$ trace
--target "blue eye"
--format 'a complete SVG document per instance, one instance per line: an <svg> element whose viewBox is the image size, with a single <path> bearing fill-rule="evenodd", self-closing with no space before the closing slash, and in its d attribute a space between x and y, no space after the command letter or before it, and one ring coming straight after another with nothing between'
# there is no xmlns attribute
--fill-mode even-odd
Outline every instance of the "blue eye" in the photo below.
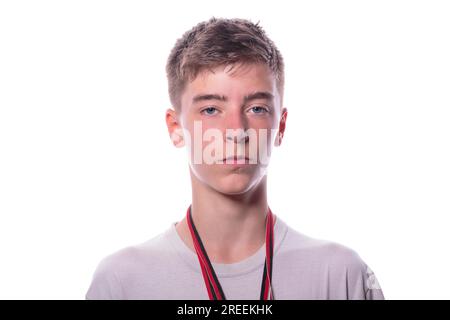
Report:
<svg viewBox="0 0 450 320"><path fill-rule="evenodd" d="M215 111L216 111L218 110L214 107L209 107L204 109L200 112L203 113L205 113L209 115L213 115Z"/></svg>
<svg viewBox="0 0 450 320"><path fill-rule="evenodd" d="M263 113L268 112L266 108L259 106L254 107L250 108L252 109L254 113L259 114Z"/></svg>

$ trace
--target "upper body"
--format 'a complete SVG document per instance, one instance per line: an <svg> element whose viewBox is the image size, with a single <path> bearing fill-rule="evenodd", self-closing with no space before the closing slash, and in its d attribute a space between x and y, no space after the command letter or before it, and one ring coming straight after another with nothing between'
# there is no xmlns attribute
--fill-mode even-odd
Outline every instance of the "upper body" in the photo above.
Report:
<svg viewBox="0 0 450 320"><path fill-rule="evenodd" d="M272 286L275 299L384 299L383 294L372 271L354 250L336 243L312 238L298 232L290 227L277 216L274 229L274 254ZM188 247L177 232L174 223L164 232L144 243L126 248L103 259L96 271L90 287L86 295L86 299L209 299L195 252ZM259 292L261 285L261 276L264 260L264 246L245 259L238 262L227 264L212 263L227 299L259 299Z"/></svg>
<svg viewBox="0 0 450 320"><path fill-rule="evenodd" d="M243 19L213 19L200 23L177 40L166 65L171 105L164 117L173 146L187 148L192 195L191 219L186 218L146 243L123 250L106 258L97 269L87 298L158 298L201 299L206 298L205 282L214 280L209 287L218 291L209 298L217 297L221 285L227 299L252 299L258 297L259 287L265 295L271 291L276 299L349 299L382 298L382 292L376 288L376 280L365 264L354 251L339 245L310 238L291 229L279 218L275 221L273 259L269 253L264 285L260 281L266 253L273 249L264 250L265 243L271 248L267 230L272 230L267 197L268 166L274 147L280 147L286 130L287 109L283 103L284 79L284 63L280 52L259 25ZM168 183L177 183L178 179L162 170ZM194 236L191 225L194 220L198 235ZM209 260L213 264L206 267L204 262L201 269L199 263ZM199 254L199 242L205 248ZM214 279L214 270L219 281Z"/></svg>

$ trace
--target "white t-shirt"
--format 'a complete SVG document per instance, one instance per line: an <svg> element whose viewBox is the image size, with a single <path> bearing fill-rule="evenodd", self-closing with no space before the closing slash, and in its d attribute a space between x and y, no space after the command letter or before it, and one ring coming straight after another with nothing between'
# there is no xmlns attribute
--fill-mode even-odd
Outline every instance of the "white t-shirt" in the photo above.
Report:
<svg viewBox="0 0 450 320"><path fill-rule="evenodd" d="M291 228L278 216L274 226L274 246L272 280L273 295L276 300L287 299L384 299L382 291L374 274L355 251L337 243L315 239L302 234ZM86 299L178 299L182 300L201 299L209 299L196 253L185 244L176 231L174 221L167 230L144 243L126 248L104 258L96 269L91 285L86 295ZM265 256L265 244L256 253L238 263L226 264L212 263L227 300L244 299L259 300Z"/></svg>

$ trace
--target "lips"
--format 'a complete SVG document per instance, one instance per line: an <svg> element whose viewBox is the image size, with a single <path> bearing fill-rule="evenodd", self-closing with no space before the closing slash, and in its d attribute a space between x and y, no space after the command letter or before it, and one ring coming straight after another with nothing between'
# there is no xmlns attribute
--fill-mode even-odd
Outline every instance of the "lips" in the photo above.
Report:
<svg viewBox="0 0 450 320"><path fill-rule="evenodd" d="M228 156L230 157L223 158L221 162L223 164L239 166L242 166L251 164L249 157L243 156Z"/></svg>
<svg viewBox="0 0 450 320"><path fill-rule="evenodd" d="M249 159L248 157L242 156L228 156L230 157L223 158L222 161L235 161L242 160L240 161L244 160L248 161Z"/></svg>

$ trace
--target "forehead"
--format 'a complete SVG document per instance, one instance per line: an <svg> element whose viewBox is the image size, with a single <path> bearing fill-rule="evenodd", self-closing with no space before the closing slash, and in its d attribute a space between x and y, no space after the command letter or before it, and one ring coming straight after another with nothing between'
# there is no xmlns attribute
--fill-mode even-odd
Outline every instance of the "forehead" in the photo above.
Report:
<svg viewBox="0 0 450 320"><path fill-rule="evenodd" d="M276 79L269 67L263 64L240 64L221 66L211 69L201 71L193 81L187 83L181 98L182 105L186 106L190 105L193 97L198 94L217 94L227 96L230 100L237 99L241 99L250 93L257 91L264 91L271 92L274 96L278 95L276 88Z"/></svg>

